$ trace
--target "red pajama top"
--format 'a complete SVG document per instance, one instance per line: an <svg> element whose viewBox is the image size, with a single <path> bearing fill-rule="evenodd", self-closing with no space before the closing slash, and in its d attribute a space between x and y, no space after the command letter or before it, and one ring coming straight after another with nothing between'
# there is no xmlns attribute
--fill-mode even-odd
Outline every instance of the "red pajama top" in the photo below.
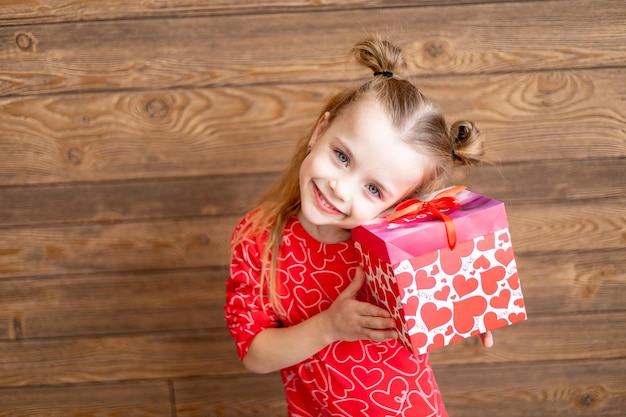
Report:
<svg viewBox="0 0 626 417"><path fill-rule="evenodd" d="M375 342L363 340L352 342L334 342L308 359L281 371L290 417L346 416L382 416L447 417L440 393L427 355L413 355L395 340L388 342ZM354 276L359 260L352 240L334 244L320 243L307 233L295 216L286 226L279 255L279 298L286 315L281 317L271 308L266 290L260 297L260 262L265 236L246 240L232 249L231 274L227 282L225 316L230 332L235 339L240 359L245 356L255 335L267 328L292 326L328 308Z"/></svg>

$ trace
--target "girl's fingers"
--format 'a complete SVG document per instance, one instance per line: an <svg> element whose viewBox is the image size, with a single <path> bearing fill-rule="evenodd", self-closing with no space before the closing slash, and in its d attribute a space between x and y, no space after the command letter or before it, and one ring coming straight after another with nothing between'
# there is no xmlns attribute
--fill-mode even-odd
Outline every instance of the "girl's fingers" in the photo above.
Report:
<svg viewBox="0 0 626 417"><path fill-rule="evenodd" d="M492 331L487 331L487 332L480 335L483 345L486 348L490 348L493 344L493 336L491 332Z"/></svg>
<svg viewBox="0 0 626 417"><path fill-rule="evenodd" d="M370 329L380 330L387 329L395 329L395 322L392 318L369 317L362 321L362 327Z"/></svg>
<svg viewBox="0 0 626 417"><path fill-rule="evenodd" d="M366 338L373 341L380 342L396 339L399 336L395 330L370 330L365 334Z"/></svg>
<svg viewBox="0 0 626 417"><path fill-rule="evenodd" d="M360 302L361 307L359 310L359 315L366 317L382 317L387 318L392 317L387 310L365 302Z"/></svg>
<svg viewBox="0 0 626 417"><path fill-rule="evenodd" d="M348 298L355 298L357 294L363 285L365 278L364 272L361 267L358 267L356 271L355 275L353 279L346 289L343 291L342 296Z"/></svg>

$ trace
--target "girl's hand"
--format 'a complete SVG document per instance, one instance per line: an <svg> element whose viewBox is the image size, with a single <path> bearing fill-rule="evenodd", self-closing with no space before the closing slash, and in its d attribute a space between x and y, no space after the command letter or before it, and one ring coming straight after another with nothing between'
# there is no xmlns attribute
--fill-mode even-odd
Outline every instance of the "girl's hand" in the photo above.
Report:
<svg viewBox="0 0 626 417"><path fill-rule="evenodd" d="M357 301L356 296L366 279L362 268L358 266L354 279L333 303L329 309L321 313L324 317L323 328L329 343L336 341L351 341L367 339L380 342L397 338L397 334L395 330L395 321L386 310L365 302Z"/></svg>
<svg viewBox="0 0 626 417"><path fill-rule="evenodd" d="M480 334L480 336L482 343L485 348L490 348L493 344L493 336L491 332L492 331L488 331L485 333Z"/></svg>

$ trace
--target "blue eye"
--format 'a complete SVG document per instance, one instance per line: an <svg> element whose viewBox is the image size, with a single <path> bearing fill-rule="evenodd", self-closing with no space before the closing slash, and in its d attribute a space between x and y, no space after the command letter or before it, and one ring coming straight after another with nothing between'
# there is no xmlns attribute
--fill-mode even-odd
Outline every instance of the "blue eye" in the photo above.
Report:
<svg viewBox="0 0 626 417"><path fill-rule="evenodd" d="M368 184L370 185L367 185L367 189L370 194L380 197L381 195L381 193L378 187L372 184Z"/></svg>
<svg viewBox="0 0 626 417"><path fill-rule="evenodd" d="M346 154L338 150L336 150L335 153L337 160L342 164L347 166L349 161L349 160Z"/></svg>

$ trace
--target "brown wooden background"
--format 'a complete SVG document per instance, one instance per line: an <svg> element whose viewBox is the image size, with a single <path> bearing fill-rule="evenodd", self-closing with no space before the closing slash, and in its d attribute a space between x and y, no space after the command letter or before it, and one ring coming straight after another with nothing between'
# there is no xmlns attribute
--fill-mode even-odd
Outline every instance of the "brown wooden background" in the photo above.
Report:
<svg viewBox="0 0 626 417"><path fill-rule="evenodd" d="M489 150L497 164L476 169L467 183L471 189L506 202L530 320L496 332L496 346L484 351L474 339L437 351L431 355L451 416L623 416L626 409L626 145L626 3L622 0L504 1L456 0L256 1L5 0L0 2L0 416L285 416L279 375L249 375L239 363L222 318L229 235L234 224L287 161L294 143L314 121L321 105L335 90L369 74L346 63L347 50L367 32L386 32L404 45L412 73L425 92L437 98L451 119L474 119L489 137Z"/></svg>

